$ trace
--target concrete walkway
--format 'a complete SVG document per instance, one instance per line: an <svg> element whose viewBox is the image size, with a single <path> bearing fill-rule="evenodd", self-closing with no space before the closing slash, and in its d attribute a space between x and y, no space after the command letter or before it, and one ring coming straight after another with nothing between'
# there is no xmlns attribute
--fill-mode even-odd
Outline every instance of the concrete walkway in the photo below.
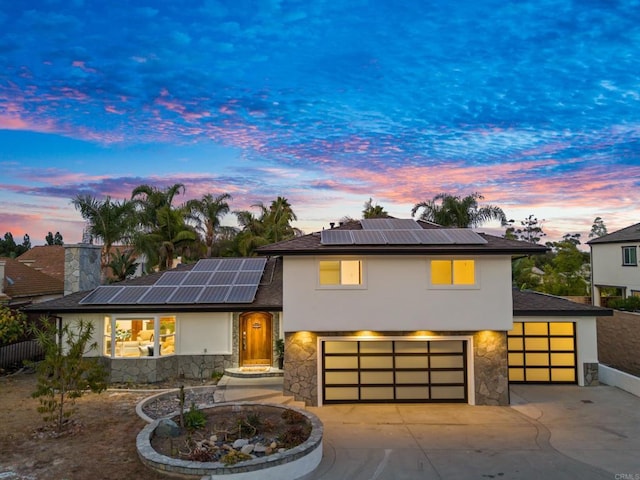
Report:
<svg viewBox="0 0 640 480"><path fill-rule="evenodd" d="M457 404L339 405L306 408L322 420L325 428L323 460L313 473L306 476L304 480L453 479L595 479L640 480L640 399L616 388L605 386L583 388L572 386L523 385L511 387L511 407L470 406ZM223 378L216 401L251 400L272 403L292 403L291 398L282 396L282 378L249 379Z"/></svg>

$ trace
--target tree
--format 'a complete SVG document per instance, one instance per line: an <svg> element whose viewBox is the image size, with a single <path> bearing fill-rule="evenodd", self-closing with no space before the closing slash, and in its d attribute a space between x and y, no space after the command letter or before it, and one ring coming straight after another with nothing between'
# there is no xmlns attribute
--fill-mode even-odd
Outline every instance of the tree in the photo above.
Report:
<svg viewBox="0 0 640 480"><path fill-rule="evenodd" d="M435 223L442 226L463 228L470 227L475 227L492 220L499 220L503 225L506 221L506 217L501 208L491 205L479 206L478 201L485 199L482 195L476 192L464 197L455 196L450 194L442 193L437 195L430 200L418 203L414 206L411 212L412 217L416 215L419 210L422 209L418 219Z"/></svg>
<svg viewBox="0 0 640 480"><path fill-rule="evenodd" d="M42 321L44 327L32 329L45 354L44 360L36 365L37 384L32 396L41 400L37 411L42 414L45 422L51 422L59 435L63 431L67 421L77 409L74 402L88 390L98 394L106 389L107 373L97 359L84 356L97 348L97 343L90 343L94 330L93 323L80 320L72 329L70 324L66 324L58 330L52 322Z"/></svg>
<svg viewBox="0 0 640 480"><path fill-rule="evenodd" d="M175 208L172 204L175 196L186 191L183 184L177 183L162 190L149 185L140 185L133 190L131 198L135 205L139 216L139 225L141 229L134 237L134 242L137 251L146 254L148 266L152 268L156 266L161 270L172 269L175 256L181 253L186 256L190 253L189 247L195 244L197 237L195 229L186 224L187 210L185 206Z"/></svg>
<svg viewBox="0 0 640 480"><path fill-rule="evenodd" d="M363 215L362 219L382 218L386 218L390 216L388 214L381 205L374 205L372 198L370 198L364 203L364 207L362 213Z"/></svg>
<svg viewBox="0 0 640 480"><path fill-rule="evenodd" d="M22 244L16 244L13 236L11 232L6 232L3 239L0 239L0 256L3 256L11 258L15 258L21 255L27 251L31 248L31 244L29 235L27 234L24 235Z"/></svg>
<svg viewBox="0 0 640 480"><path fill-rule="evenodd" d="M598 216L594 220L591 230L589 234L589 238L594 238L601 237L607 235L607 229L602 218Z"/></svg>
<svg viewBox="0 0 640 480"><path fill-rule="evenodd" d="M13 310L7 306L0 305L0 346L9 344L20 340L25 332L27 317L22 311Z"/></svg>
<svg viewBox="0 0 640 480"><path fill-rule="evenodd" d="M505 230L504 238L519 240L535 244L539 243L542 237L546 236L542 228L542 222L532 215L529 215L526 219L520 222L521 227L516 228L512 225L516 222L513 219L505 223L510 226Z"/></svg>
<svg viewBox="0 0 640 480"><path fill-rule="evenodd" d="M187 209L189 213L189 218L196 223L196 230L203 236L206 249L206 256L211 257L214 252L214 246L219 243L227 237L229 233L226 228L221 226L221 219L230 211L228 201L231 200L231 194L225 193L214 197L210 194L204 195L201 200L191 200L187 202ZM216 254L220 254L220 248Z"/></svg>
<svg viewBox="0 0 640 480"><path fill-rule="evenodd" d="M125 280L135 274L138 265L135 259L133 250L129 249L122 252L118 248L116 251L109 254L111 259L107 266L111 269L112 277L109 282L117 282Z"/></svg>
<svg viewBox="0 0 640 480"><path fill-rule="evenodd" d="M88 195L78 195L71 201L74 206L88 223L88 232L91 236L102 240L103 244L101 255L101 270L103 278L107 278L107 266L112 246L118 242L127 242L132 233L133 225L134 204L126 199L121 202L115 202L108 196L102 201Z"/></svg>
<svg viewBox="0 0 640 480"><path fill-rule="evenodd" d="M51 246L52 245L62 245L64 244L62 234L61 236L60 232L56 232L55 236L53 235L51 231L49 231L45 238L46 244Z"/></svg>

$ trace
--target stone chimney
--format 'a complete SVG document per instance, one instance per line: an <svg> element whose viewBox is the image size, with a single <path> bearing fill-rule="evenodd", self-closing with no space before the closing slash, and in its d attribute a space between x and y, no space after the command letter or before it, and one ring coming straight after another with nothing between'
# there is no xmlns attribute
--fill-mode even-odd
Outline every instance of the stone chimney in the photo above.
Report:
<svg viewBox="0 0 640 480"><path fill-rule="evenodd" d="M101 246L85 243L80 244L64 245L65 254L64 283L64 295L68 295L80 291L90 290L100 285L101 281Z"/></svg>

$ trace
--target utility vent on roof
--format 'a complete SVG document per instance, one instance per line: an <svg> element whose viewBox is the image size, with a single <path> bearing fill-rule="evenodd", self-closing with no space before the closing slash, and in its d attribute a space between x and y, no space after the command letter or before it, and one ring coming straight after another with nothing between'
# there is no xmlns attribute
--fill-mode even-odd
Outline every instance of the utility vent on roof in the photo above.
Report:
<svg viewBox="0 0 640 480"><path fill-rule="evenodd" d="M152 286L101 286L80 301L81 304L139 304L157 304L250 303L254 300L267 260L263 258L227 258L201 260L189 271L175 271L165 272Z"/></svg>
<svg viewBox="0 0 640 480"><path fill-rule="evenodd" d="M469 229L442 229L417 230L411 229L385 230L322 230L321 235L321 241L323 245L441 245L478 245L488 243L483 237Z"/></svg>

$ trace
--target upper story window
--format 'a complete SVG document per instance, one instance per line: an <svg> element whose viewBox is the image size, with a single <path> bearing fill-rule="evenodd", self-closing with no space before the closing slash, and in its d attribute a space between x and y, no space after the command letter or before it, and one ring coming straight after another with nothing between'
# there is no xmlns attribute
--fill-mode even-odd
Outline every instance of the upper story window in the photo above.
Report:
<svg viewBox="0 0 640 480"><path fill-rule="evenodd" d="M623 266L637 266L637 251L636 246L624 246L622 248L623 262Z"/></svg>
<svg viewBox="0 0 640 480"><path fill-rule="evenodd" d="M358 260L321 260L319 263L319 284L322 286L355 286L362 285L362 261Z"/></svg>
<svg viewBox="0 0 640 480"><path fill-rule="evenodd" d="M455 260L431 260L430 264L431 268L431 284L439 286L446 285L476 285L475 260L465 259Z"/></svg>

